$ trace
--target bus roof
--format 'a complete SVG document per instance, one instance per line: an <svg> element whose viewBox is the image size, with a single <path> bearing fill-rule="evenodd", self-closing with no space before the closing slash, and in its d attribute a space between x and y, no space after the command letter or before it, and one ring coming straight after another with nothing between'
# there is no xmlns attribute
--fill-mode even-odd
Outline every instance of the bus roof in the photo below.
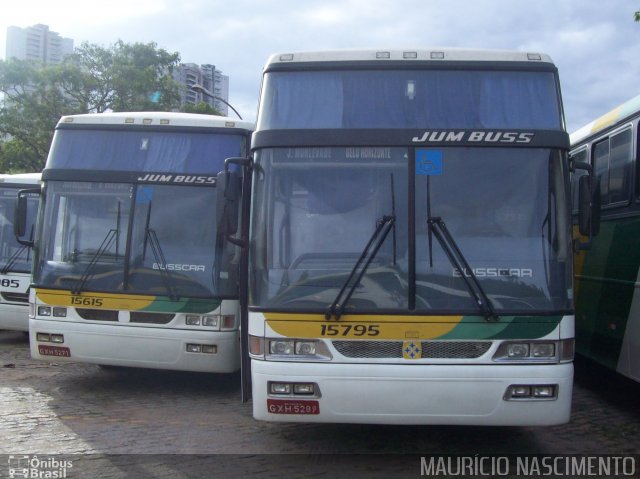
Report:
<svg viewBox="0 0 640 479"><path fill-rule="evenodd" d="M629 118L640 112L640 95L638 95L586 125L573 132L570 136L571 145L575 145L592 135L627 118Z"/></svg>
<svg viewBox="0 0 640 479"><path fill-rule="evenodd" d="M19 173L17 174L0 174L0 183L11 184L38 184L41 180L41 173Z"/></svg>
<svg viewBox="0 0 640 479"><path fill-rule="evenodd" d="M97 113L63 116L59 121L57 126L74 124L87 125L127 125L150 126L170 126L212 128L237 128L251 131L255 128L253 122L221 116L188 113L170 112L111 112L107 113Z"/></svg>
<svg viewBox="0 0 640 479"><path fill-rule="evenodd" d="M444 61L495 62L521 62L554 63L548 55L537 52L529 52L490 50L434 47L425 49L353 49L318 51L282 53L272 55L266 65L296 62L337 62L360 61L404 61L408 62L423 61L440 62Z"/></svg>

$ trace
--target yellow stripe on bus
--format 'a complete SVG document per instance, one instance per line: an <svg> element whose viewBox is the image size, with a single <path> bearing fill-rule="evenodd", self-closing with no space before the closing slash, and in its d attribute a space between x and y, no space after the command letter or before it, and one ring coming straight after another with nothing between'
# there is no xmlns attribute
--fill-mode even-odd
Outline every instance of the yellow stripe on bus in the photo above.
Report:
<svg viewBox="0 0 640 479"><path fill-rule="evenodd" d="M594 133L611 125L615 123L619 119L620 115L619 114L621 109L622 108L618 107L599 118L595 121L591 129L591 133Z"/></svg>
<svg viewBox="0 0 640 479"><path fill-rule="evenodd" d="M267 324L273 331L285 337L300 338L360 339L393 340L418 339L434 339L449 333L461 322L463 316L420 316L398 315L348 315L337 321L326 320L324 315L298 314L264 313Z"/></svg>
<svg viewBox="0 0 640 479"><path fill-rule="evenodd" d="M35 293L38 299L44 303L52 306L83 307L95 309L116 310L141 310L146 308L156 300L156 296L149 296L85 292L78 294L74 294L70 291L38 289Z"/></svg>

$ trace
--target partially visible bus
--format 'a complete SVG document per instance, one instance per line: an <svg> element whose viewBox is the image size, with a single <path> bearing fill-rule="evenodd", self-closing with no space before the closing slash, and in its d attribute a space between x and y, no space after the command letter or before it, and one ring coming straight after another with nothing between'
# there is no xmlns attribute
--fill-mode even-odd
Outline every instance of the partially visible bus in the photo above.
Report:
<svg viewBox="0 0 640 479"><path fill-rule="evenodd" d="M573 161L591 164L600 192L600 218L599 233L592 238L590 249L577 251L575 258L576 340L577 352L636 381L640 381L640 182L639 145L640 95L574 132L571 136L571 157ZM577 195L574 194L574 210L578 207ZM575 186L580 175L576 174L573 181Z"/></svg>
<svg viewBox="0 0 640 479"><path fill-rule="evenodd" d="M17 238L14 233L14 218L18 191L26 189L39 189L40 173L22 173L24 174L0 175L0 330L15 330L25 332L29 331L28 304L32 256L32 246L39 199L39 193L35 191L25 193L28 208L23 236Z"/></svg>
<svg viewBox="0 0 640 479"><path fill-rule="evenodd" d="M43 193L36 237L30 319L31 354L34 358L78 361L104 365L211 372L233 372L240 366L238 279L239 250L218 231L216 175L224 170L225 158L247 155L252 123L224 117L176 113L140 112L91 114L62 117L58 123L42 178Z"/></svg>
<svg viewBox="0 0 640 479"><path fill-rule="evenodd" d="M574 331L568 149L557 69L549 57L539 53L430 49L424 50L355 50L277 54L270 58L264 71L256 129L252 141L253 182L249 252L249 331L254 417L261 420L357 423L506 425L551 425L569 421L572 392Z"/></svg>

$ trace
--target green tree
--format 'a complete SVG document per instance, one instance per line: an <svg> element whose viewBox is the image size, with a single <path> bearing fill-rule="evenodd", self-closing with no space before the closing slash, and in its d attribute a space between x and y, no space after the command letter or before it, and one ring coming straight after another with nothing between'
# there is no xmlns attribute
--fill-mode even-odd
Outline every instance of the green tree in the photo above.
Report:
<svg viewBox="0 0 640 479"><path fill-rule="evenodd" d="M635 19L636 22L640 22L640 10L638 11L636 11L634 15Z"/></svg>
<svg viewBox="0 0 640 479"><path fill-rule="evenodd" d="M119 41L108 49L85 42L57 68L57 80L67 95L86 105L88 111L103 112L108 110L119 111L167 111L180 107L179 86L173 79L172 74L180 59L180 55L158 48L154 42L129 44Z"/></svg>
<svg viewBox="0 0 640 479"><path fill-rule="evenodd" d="M210 115L223 116L222 112L221 112L207 103L205 102L200 102L196 105L186 104L181 107L181 111L184 112L189 113L206 114Z"/></svg>
<svg viewBox="0 0 640 479"><path fill-rule="evenodd" d="M72 99L65 97L61 90L55 87L50 70L36 63L21 61L13 59L0 63L0 90L4 95L4 101L0 110L0 138L5 138L0 147L0 172L40 171L44 165L55 125L61 115L84 112L82 108Z"/></svg>
<svg viewBox="0 0 640 479"><path fill-rule="evenodd" d="M59 118L64 115L90 112L119 111L169 111L179 108L179 86L173 79L172 74L180 59L179 54L159 49L154 42L129 44L119 41L107 48L85 42L59 65L49 66L12 59L0 62L0 92L4 94L4 101L0 107L0 137L5 139L0 145L0 172L40 171L44 166L55 126Z"/></svg>

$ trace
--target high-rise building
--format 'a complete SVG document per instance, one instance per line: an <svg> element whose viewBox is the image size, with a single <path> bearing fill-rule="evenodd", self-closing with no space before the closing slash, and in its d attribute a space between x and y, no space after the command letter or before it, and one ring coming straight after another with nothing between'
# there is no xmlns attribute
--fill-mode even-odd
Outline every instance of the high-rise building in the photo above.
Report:
<svg viewBox="0 0 640 479"><path fill-rule="evenodd" d="M188 104L196 105L201 102L207 103L225 115L228 115L228 107L225 102L228 102L229 88L229 77L225 75L213 65L209 64L198 65L193 63L182 63L174 72L174 79L185 87L180 91L181 99L181 105Z"/></svg>
<svg viewBox="0 0 640 479"><path fill-rule="evenodd" d="M7 27L6 54L6 59L13 58L24 60L40 61L44 64L59 64L65 56L73 53L74 44L73 39L69 38L61 37L58 33L51 31L47 25L38 24L30 27L24 28L13 26Z"/></svg>

